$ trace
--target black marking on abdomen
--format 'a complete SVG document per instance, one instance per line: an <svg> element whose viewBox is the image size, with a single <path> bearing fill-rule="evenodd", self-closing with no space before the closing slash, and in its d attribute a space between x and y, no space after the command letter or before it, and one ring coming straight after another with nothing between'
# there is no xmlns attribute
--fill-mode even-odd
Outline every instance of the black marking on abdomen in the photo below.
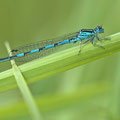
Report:
<svg viewBox="0 0 120 120"><path fill-rule="evenodd" d="M4 60L10 58L8 57L4 58L0 59L0 60Z"/></svg>
<svg viewBox="0 0 120 120"><path fill-rule="evenodd" d="M14 56L13 56L7 57L11 59L12 59L18 56L16 55Z"/></svg>
<svg viewBox="0 0 120 120"><path fill-rule="evenodd" d="M59 44L57 43L55 43L54 46L55 47Z"/></svg>
<svg viewBox="0 0 120 120"><path fill-rule="evenodd" d="M69 44L70 42L70 41L74 40L72 39L74 38L70 39L69 40Z"/></svg>
<svg viewBox="0 0 120 120"><path fill-rule="evenodd" d="M39 48L39 53L42 49L43 51L44 46L43 48Z"/></svg>
<svg viewBox="0 0 120 120"><path fill-rule="evenodd" d="M24 55L25 57L25 55L30 53L31 51L27 52L25 52Z"/></svg>

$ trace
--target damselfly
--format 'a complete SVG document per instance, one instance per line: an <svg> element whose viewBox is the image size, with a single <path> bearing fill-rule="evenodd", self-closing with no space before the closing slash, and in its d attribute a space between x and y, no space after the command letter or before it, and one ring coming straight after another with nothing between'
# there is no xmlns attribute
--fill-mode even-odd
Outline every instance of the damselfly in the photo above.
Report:
<svg viewBox="0 0 120 120"><path fill-rule="evenodd" d="M37 58L42 57L49 54L50 52L48 51L51 51L56 48L58 48L58 46L61 46L67 44L79 42L80 47L79 48L79 54L81 50L81 45L86 43L88 42L90 42L95 46L103 47L99 45L98 46L95 42L95 38L96 39L100 41L103 39L99 39L98 34L103 33L104 33L104 29L100 26L98 26L94 29L82 29L77 32L71 33L64 36L48 40L43 41L21 47L14 49L10 52L12 52L12 56L11 56L4 58L0 59L0 62L9 61L7 60L15 59L16 61L20 61L24 62L25 61L29 61Z"/></svg>

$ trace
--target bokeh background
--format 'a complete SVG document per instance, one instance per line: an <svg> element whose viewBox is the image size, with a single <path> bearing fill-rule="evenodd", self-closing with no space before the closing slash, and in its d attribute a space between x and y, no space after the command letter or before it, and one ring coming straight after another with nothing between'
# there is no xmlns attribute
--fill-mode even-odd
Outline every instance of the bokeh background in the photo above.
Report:
<svg viewBox="0 0 120 120"><path fill-rule="evenodd" d="M4 44L5 40L9 42L12 49L16 48L16 47L50 38L52 38L68 33L74 32L80 29L85 28L94 28L98 25L102 25L106 31L103 36L107 36L115 33L120 32L120 0L55 0L0 0L0 58L7 57L8 55L7 51ZM82 66L43 80L33 83L29 86L34 97L38 105L44 120L109 120L120 120L120 97L119 99L120 93L120 72L120 54L118 53L104 58ZM0 114L1 120L31 120L28 110L24 102L19 89L14 89L0 94L0 111L7 111ZM6 62L4 63L0 63L0 70L1 72L11 68L10 62Z"/></svg>

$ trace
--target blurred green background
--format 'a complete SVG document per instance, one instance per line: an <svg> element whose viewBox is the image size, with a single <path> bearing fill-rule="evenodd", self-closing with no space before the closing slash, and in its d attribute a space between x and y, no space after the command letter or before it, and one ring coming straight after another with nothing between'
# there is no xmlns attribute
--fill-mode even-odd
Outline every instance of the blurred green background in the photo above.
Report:
<svg viewBox="0 0 120 120"><path fill-rule="evenodd" d="M120 31L120 0L59 0L0 0L0 58L8 56L4 43L7 40L10 44L11 48L13 49L19 46L42 40L59 36L68 33L77 31L83 28L94 28L98 25L102 25L105 30L104 36L110 35L116 33ZM44 80L39 81L30 85L29 86L43 116L44 120L120 120L120 102L119 94L120 88L120 77L119 73L120 69L120 60L119 53L115 54L85 65L57 75ZM18 89L14 89L4 93L0 93L0 120L31 120L28 110ZM0 63L0 71L4 71L11 68L10 62L6 62L4 63Z"/></svg>

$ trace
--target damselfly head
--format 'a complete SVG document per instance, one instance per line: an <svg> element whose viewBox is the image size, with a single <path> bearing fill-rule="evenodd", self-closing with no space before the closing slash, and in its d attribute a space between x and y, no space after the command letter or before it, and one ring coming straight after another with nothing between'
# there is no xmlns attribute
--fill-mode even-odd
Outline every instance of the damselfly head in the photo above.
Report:
<svg viewBox="0 0 120 120"><path fill-rule="evenodd" d="M104 28L103 30L102 26L98 26L95 28L96 32L100 33L104 33Z"/></svg>

